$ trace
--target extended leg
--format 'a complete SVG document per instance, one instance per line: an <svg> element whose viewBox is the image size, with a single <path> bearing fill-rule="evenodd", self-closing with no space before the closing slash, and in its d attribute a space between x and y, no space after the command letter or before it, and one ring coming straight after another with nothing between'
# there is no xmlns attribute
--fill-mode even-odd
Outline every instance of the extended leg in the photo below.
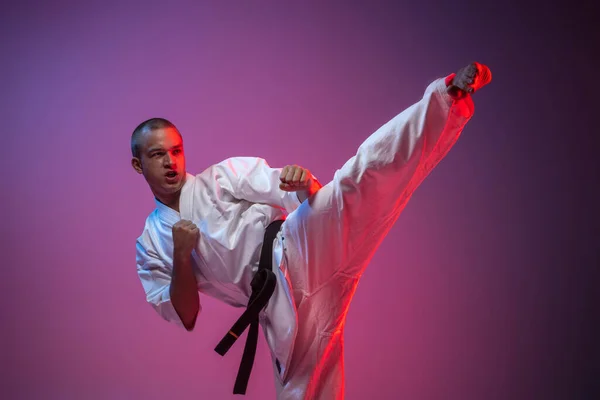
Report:
<svg viewBox="0 0 600 400"><path fill-rule="evenodd" d="M288 269L298 310L298 335L291 361L288 381L278 385L279 399L304 399L307 393L316 398L337 398L343 390L342 334L345 316L359 278L375 251L406 205L413 192L456 142L465 125L473 114L474 106L468 89L474 85L480 72L470 66L445 79L438 79L429 85L422 99L402 112L375 132L362 143L356 154L335 173L333 180L291 214L283 225ZM314 348L310 341L318 341L318 348ZM326 377L328 382L320 381L320 376Z"/></svg>

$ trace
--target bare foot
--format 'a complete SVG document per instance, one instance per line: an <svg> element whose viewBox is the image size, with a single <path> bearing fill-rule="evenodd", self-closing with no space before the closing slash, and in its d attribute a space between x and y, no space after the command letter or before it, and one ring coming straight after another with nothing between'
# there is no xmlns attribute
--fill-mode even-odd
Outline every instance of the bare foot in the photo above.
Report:
<svg viewBox="0 0 600 400"><path fill-rule="evenodd" d="M475 62L462 68L457 72L448 86L447 90L449 95L455 99L460 99L466 97L467 95L475 92L491 82L492 76L490 69L486 66L479 63Z"/></svg>

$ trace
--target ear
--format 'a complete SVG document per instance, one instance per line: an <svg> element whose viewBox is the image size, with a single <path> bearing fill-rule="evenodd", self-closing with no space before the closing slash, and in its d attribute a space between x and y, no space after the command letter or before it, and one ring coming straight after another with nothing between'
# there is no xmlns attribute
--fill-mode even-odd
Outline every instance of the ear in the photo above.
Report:
<svg viewBox="0 0 600 400"><path fill-rule="evenodd" d="M131 164L132 166L137 173L141 174L143 173L142 168L141 161L139 158L135 157L133 159L132 157Z"/></svg>

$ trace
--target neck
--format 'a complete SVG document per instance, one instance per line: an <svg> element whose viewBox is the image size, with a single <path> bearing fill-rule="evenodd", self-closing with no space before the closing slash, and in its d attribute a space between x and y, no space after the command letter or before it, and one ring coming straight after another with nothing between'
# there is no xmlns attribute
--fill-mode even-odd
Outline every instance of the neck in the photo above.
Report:
<svg viewBox="0 0 600 400"><path fill-rule="evenodd" d="M180 211L179 208L179 202L181 190L177 191L177 192L167 196L161 195L163 196L155 194L155 198L162 203L168 207L178 212Z"/></svg>

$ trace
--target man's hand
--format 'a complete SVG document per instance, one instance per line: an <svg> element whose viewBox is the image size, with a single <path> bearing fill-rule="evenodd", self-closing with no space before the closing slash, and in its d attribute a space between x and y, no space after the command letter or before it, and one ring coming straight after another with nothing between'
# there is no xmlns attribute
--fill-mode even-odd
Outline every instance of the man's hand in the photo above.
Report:
<svg viewBox="0 0 600 400"><path fill-rule="evenodd" d="M192 222L187 220L181 220L173 225L172 231L174 246L174 252L179 253L186 256L190 255L199 240L200 234L198 227Z"/></svg>
<svg viewBox="0 0 600 400"><path fill-rule="evenodd" d="M291 192L309 189L312 184L313 180L312 174L306 169L296 165L288 165L282 169L280 176L280 189Z"/></svg>
<svg viewBox="0 0 600 400"><path fill-rule="evenodd" d="M280 176L280 189L289 192L297 192L298 199L302 202L315 193L321 188L321 185L308 170L296 165L288 165L282 169Z"/></svg>

